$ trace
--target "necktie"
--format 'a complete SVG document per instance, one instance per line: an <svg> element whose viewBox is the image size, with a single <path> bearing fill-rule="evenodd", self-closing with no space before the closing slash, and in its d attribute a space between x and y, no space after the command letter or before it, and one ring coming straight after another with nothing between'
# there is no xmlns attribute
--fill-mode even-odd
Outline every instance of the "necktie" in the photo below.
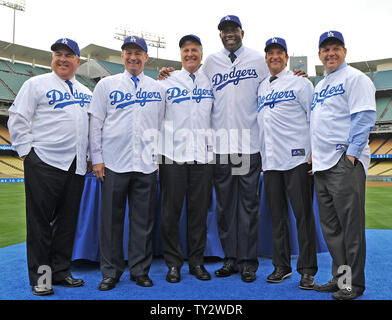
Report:
<svg viewBox="0 0 392 320"><path fill-rule="evenodd" d="M68 85L72 95L73 95L73 85L71 81L69 80L65 80L66 84Z"/></svg>
<svg viewBox="0 0 392 320"><path fill-rule="evenodd" d="M195 79L195 75L191 73L190 75L189 73L189 75L193 81L194 83Z"/></svg>
<svg viewBox="0 0 392 320"><path fill-rule="evenodd" d="M135 76L132 76L131 78L133 81L135 85L135 90L137 87L137 83L139 79Z"/></svg>
<svg viewBox="0 0 392 320"><path fill-rule="evenodd" d="M279 77L275 76L271 76L269 79L270 83L277 79Z"/></svg>
<svg viewBox="0 0 392 320"><path fill-rule="evenodd" d="M236 60L237 56L232 52L230 52L229 57L230 58L232 63Z"/></svg>

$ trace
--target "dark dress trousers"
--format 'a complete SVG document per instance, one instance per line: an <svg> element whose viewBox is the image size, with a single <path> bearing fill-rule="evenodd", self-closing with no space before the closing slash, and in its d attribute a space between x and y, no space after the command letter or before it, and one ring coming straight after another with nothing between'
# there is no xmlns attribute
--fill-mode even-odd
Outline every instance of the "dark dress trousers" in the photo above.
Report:
<svg viewBox="0 0 392 320"><path fill-rule="evenodd" d="M313 209L313 178L307 172L312 168L306 162L292 169L284 171L270 170L264 172L264 184L267 200L270 210L272 224L273 244L273 265L276 267L291 268L290 238L289 230L288 201L290 201L296 221L299 249L299 254L297 262L297 271L301 274L315 275L317 271L317 261L315 221Z"/></svg>
<svg viewBox="0 0 392 320"><path fill-rule="evenodd" d="M152 232L154 224L155 210L157 190L157 171L147 174L138 172L116 173L105 167L105 177L102 186L101 201L100 232L100 251L101 255L100 264L101 271L103 278L110 277L119 279L125 268L125 264L123 250L123 232L127 197L129 208L129 225L128 264L130 269L131 275L136 277L148 274L153 259L152 244Z"/></svg>
<svg viewBox="0 0 392 320"><path fill-rule="evenodd" d="M352 286L361 291L365 291L365 271L366 249L365 224L365 196L366 176L362 163L358 160L354 166L344 153L336 165L329 169L324 171L315 172L315 184L321 225L325 241L332 257L332 275L337 278L341 275L338 271L340 266L350 266L352 278Z"/></svg>
<svg viewBox="0 0 392 320"><path fill-rule="evenodd" d="M214 185L216 194L217 206L218 230L221 243L225 256L225 263L230 263L241 272L245 266L249 268L249 270L256 271L258 267L257 250L258 223L259 215L259 181L261 169L261 157L259 153L248 155L239 155L244 161L239 164L235 156L229 155L216 154L216 163L214 166ZM234 174L243 163L249 163L249 168L242 174Z"/></svg>
<svg viewBox="0 0 392 320"><path fill-rule="evenodd" d="M70 267L80 202L83 191L85 177L75 173L76 165L76 157L67 172L44 163L32 149L24 161L24 169L26 200L26 215L27 237L26 241L27 251L27 261L30 285L35 286L41 274L38 274L38 268L45 265L51 267L52 281L60 281L71 275Z"/></svg>
<svg viewBox="0 0 392 320"><path fill-rule="evenodd" d="M161 227L163 244L163 255L167 265L181 268L184 262L184 258L181 249L179 241L179 223L185 196L186 196L188 249L188 259L189 265L202 265L204 262L204 252L206 244L207 227L206 224L208 209L211 201L212 191L212 178L213 168L211 164L191 163L186 163L180 164L171 160L163 156L163 162L159 168L162 200L162 220Z"/></svg>

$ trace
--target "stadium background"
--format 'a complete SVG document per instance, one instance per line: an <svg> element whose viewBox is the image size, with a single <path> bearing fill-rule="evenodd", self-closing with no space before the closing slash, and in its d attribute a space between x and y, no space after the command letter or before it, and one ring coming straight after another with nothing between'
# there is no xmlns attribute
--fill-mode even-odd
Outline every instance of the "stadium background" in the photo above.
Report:
<svg viewBox="0 0 392 320"><path fill-rule="evenodd" d="M31 77L41 74L50 72L51 52L0 41L0 247L25 241L23 169L23 162L12 149L10 136L7 128L8 110L24 82ZM373 82L377 90L376 94L377 110L377 121L369 139L372 158L369 170L367 193L367 228L392 229L392 201L391 197L392 185L392 59L387 59L349 63L349 64L365 73ZM75 78L92 90L100 79L106 76L123 72L124 68L121 62L120 52L94 44L91 44L81 50L82 63ZM146 75L156 79L160 68L164 66L171 66L177 69L181 68L181 62L154 58L150 57L145 70ZM316 76L309 78L315 86L322 79L324 70L322 66L316 66ZM290 62L290 68L298 68L298 62L306 61L306 57L291 57Z"/></svg>

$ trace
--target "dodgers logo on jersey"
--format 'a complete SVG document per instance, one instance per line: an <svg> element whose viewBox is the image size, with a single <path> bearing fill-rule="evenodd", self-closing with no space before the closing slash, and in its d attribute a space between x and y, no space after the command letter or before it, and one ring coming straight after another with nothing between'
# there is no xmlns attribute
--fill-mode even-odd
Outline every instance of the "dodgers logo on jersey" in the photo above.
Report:
<svg viewBox="0 0 392 320"><path fill-rule="evenodd" d="M211 90L204 89L198 88L197 86L192 90L192 95L190 95L191 91L187 90L188 89L183 89L176 87L171 88L167 89L167 97L168 101L173 100L172 103L182 103L180 102L191 100L191 99L196 101L196 103L200 103L202 99L213 99L213 91Z"/></svg>
<svg viewBox="0 0 392 320"><path fill-rule="evenodd" d="M258 76L256 69L247 69L243 70L239 69L237 70L235 66L234 68L230 73L222 74L218 73L213 76L212 79L213 87L215 88L216 86L216 91L218 91L222 89L229 84L232 83L235 85L238 85L240 81L253 78L257 78Z"/></svg>
<svg viewBox="0 0 392 320"><path fill-rule="evenodd" d="M145 91L141 88L137 92L135 96L130 93L125 93L121 91L117 90L113 91L108 95L111 100L110 104L114 105L118 104L115 109L122 109L130 105L138 104L143 108L147 103L154 102L158 102L162 101L162 98L160 92L149 91Z"/></svg>
<svg viewBox="0 0 392 320"><path fill-rule="evenodd" d="M50 99L48 103L50 104L48 105L55 105L54 108L55 109L59 108L63 108L69 105L75 104L79 104L81 108L82 107L83 107L91 102L92 96L81 92L79 93L76 89L74 92L73 97L70 93L66 92L64 93L58 90L54 89L47 92L46 97Z"/></svg>
<svg viewBox="0 0 392 320"><path fill-rule="evenodd" d="M268 95L264 96L258 96L258 112L260 112L265 106L269 106L271 110L272 109L273 109L277 103L279 103L287 101L295 100L296 98L295 94L293 90L285 91L279 91L275 92L275 90L272 90Z"/></svg>
<svg viewBox="0 0 392 320"><path fill-rule="evenodd" d="M316 107L317 103L321 103L321 105L323 104L325 100L335 96L344 94L345 92L343 85L343 83L342 83L335 86L326 85L328 86L319 92L314 92L311 108L312 112L315 107Z"/></svg>

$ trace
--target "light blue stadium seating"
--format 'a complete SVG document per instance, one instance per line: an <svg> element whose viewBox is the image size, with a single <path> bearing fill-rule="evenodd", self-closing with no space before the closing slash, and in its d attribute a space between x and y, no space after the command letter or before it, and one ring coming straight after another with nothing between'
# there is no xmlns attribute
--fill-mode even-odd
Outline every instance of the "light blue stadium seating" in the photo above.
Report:
<svg viewBox="0 0 392 320"><path fill-rule="evenodd" d="M383 97L381 98L377 98L376 100L376 104L377 120L380 120L381 117L386 108L390 102L392 98L390 97Z"/></svg>
<svg viewBox="0 0 392 320"><path fill-rule="evenodd" d="M5 61L6 64L16 73L25 75L29 76L31 75L28 71L27 69L30 69L31 71L31 66L19 63L12 63L8 61Z"/></svg>
<svg viewBox="0 0 392 320"><path fill-rule="evenodd" d="M16 95L19 91L24 82L30 78L29 76L22 75L11 73L0 71L0 79L2 79L13 92Z"/></svg>
<svg viewBox="0 0 392 320"><path fill-rule="evenodd" d="M374 80L374 84L377 90L378 89L392 89L392 70L387 70L389 71L379 71L377 72Z"/></svg>
<svg viewBox="0 0 392 320"><path fill-rule="evenodd" d="M15 98L15 96L9 92L9 91L1 82L0 84L0 99L2 100L6 100L13 101Z"/></svg>
<svg viewBox="0 0 392 320"><path fill-rule="evenodd" d="M385 121L392 121L392 106L391 106L386 113L380 120Z"/></svg>

